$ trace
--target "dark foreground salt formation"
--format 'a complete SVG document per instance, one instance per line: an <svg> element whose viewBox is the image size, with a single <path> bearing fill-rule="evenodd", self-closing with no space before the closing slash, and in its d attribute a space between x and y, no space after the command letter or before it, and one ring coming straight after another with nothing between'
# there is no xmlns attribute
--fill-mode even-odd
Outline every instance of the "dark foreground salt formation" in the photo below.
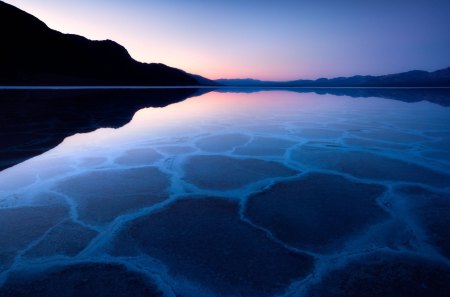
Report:
<svg viewBox="0 0 450 297"><path fill-rule="evenodd" d="M51 205L47 206L26 207L8 208L0 208L0 273L9 267L16 255L17 251L27 247L30 243L40 238L51 228L63 220L68 214L68 208L58 205Z"/></svg>
<svg viewBox="0 0 450 297"><path fill-rule="evenodd" d="M379 296L394 297L402 296L415 297L424 297L428 296L439 297L443 297L448 296L450 273L450 269L448 265L444 265L440 263L409 255L384 254L380 253L365 257L350 263L344 268L333 271L325 277L322 282L311 287L307 295L309 297L375 297Z"/></svg>
<svg viewBox="0 0 450 297"><path fill-rule="evenodd" d="M415 219L423 229L424 234L427 234L425 240L436 247L442 255L450 259L450 229L447 227L450 226L450 195L447 193L438 192L434 193L419 187L408 187L399 189L403 200L399 203L404 203L408 209L413 219Z"/></svg>
<svg viewBox="0 0 450 297"><path fill-rule="evenodd" d="M413 163L387 157L367 152L355 151L351 151L344 147L340 148L324 148L308 144L293 152L292 159L303 164L319 168L334 170L350 174L357 177L381 180L388 180L412 182L428 184L435 186L448 186L450 178L450 174L432 170L422 166L418 166Z"/></svg>
<svg viewBox="0 0 450 297"><path fill-rule="evenodd" d="M289 245L299 248L319 252L335 251L342 247L344 242L356 234L362 233L370 226L387 218L389 214L380 207L376 200L384 193L384 188L376 185L356 183L337 175L314 174L284 183L280 183L265 191L250 197L245 214L253 223L270 231L273 235Z"/></svg>
<svg viewBox="0 0 450 297"><path fill-rule="evenodd" d="M292 176L296 174L297 172L278 163L264 161L256 159L241 159L219 156L197 156L189 159L185 167L186 175L185 179L189 182L201 188L216 190L230 190L242 187L250 183L270 178Z"/></svg>
<svg viewBox="0 0 450 297"><path fill-rule="evenodd" d="M304 278L312 270L313 258L304 254L291 252L272 242L261 232L242 222L238 215L238 204L213 197L199 197L194 199L180 200L164 210L148 216L140 218L124 228L114 243L112 253L116 255L126 255L144 253L163 262L168 266L169 272L174 278L185 278L218 295L238 296L242 294L248 296L271 296L282 291L290 282Z"/></svg>
<svg viewBox="0 0 450 297"><path fill-rule="evenodd" d="M112 264L86 263L51 269L31 275L25 278L21 276L12 276L0 290L0 296L5 297L10 296L25 297L29 296L44 297L76 296L97 297L120 296L136 296L159 297L163 296L162 292L144 276L139 273L131 271L122 265Z"/></svg>
<svg viewBox="0 0 450 297"><path fill-rule="evenodd" d="M71 178L65 179L57 186L57 190L62 193L71 197L77 204L77 209L80 219L91 224L104 224L110 222L118 216L122 214L148 206L160 202L168 196L166 190L169 184L168 176L162 173L159 169L152 167L143 167L139 168L125 170L103 171L99 170L90 172Z"/></svg>

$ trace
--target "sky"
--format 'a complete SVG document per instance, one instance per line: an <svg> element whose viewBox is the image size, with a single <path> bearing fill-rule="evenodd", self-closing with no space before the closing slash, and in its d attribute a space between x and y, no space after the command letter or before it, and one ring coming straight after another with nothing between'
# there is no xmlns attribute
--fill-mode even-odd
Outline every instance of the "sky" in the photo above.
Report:
<svg viewBox="0 0 450 297"><path fill-rule="evenodd" d="M52 28L65 33L79 34L91 39L111 39L125 46L133 58L139 61L162 63L213 79L224 78L252 78L268 80L286 80L373 74L378 75L401 72L416 69L432 71L450 66L450 0L267 0L111 0L6 0L5 2L16 6L36 16Z"/></svg>

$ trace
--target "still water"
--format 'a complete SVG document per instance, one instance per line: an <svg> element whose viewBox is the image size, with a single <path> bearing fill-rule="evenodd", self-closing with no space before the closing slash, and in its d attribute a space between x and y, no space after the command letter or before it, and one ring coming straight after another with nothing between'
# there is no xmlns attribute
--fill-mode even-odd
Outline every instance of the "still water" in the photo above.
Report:
<svg viewBox="0 0 450 297"><path fill-rule="evenodd" d="M164 107L139 109L127 124L113 128L101 128L91 132L74 134L52 149L0 172L0 285L0 296L278 296L447 296L450 285L450 107L424 100L412 102L374 97L363 98L276 90L255 92L222 90L201 94Z"/></svg>

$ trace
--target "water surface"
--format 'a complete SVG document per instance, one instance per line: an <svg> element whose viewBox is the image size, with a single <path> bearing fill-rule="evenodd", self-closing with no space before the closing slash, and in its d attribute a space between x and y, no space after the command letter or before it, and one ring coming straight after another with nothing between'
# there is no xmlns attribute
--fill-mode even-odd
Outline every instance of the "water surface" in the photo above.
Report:
<svg viewBox="0 0 450 297"><path fill-rule="evenodd" d="M450 288L450 109L446 103L450 96L428 101L422 90L413 96L411 90L403 101L376 97L358 98L328 94L274 90L259 92L230 92L218 90L160 108L144 108L137 111L129 122L123 126L72 135L52 149L0 172L0 280L3 285L0 295L35 296L68 296L72 293L85 296L133 295L138 296L444 296ZM422 96L424 100L407 100Z"/></svg>

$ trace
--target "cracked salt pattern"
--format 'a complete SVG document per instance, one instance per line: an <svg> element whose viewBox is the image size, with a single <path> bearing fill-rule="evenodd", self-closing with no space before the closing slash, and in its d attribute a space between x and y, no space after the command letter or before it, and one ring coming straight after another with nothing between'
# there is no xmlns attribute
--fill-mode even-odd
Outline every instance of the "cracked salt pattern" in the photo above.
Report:
<svg viewBox="0 0 450 297"><path fill-rule="evenodd" d="M0 172L0 296L73 296L99 296L111 294L141 296L442 296L450 290L450 250L448 227L450 212L450 109L427 102L408 103L378 98L358 99L340 96L269 91L249 94L213 92L162 108L150 108L138 110L129 124L117 129L103 128L90 133L73 135L53 149L39 156Z"/></svg>

